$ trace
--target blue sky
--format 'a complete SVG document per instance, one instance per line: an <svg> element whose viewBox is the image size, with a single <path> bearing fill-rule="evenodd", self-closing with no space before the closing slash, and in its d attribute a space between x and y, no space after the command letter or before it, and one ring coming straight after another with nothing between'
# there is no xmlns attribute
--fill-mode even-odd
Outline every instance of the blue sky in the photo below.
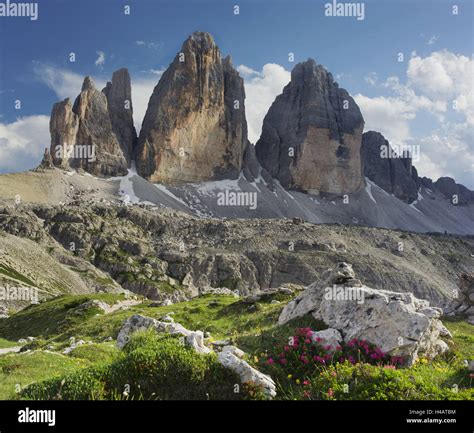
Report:
<svg viewBox="0 0 474 433"><path fill-rule="evenodd" d="M53 103L66 96L76 97L83 75L93 75L99 88L119 67L127 67L132 75L136 124L140 124L148 98L162 71L166 68L188 35L197 29L212 33L222 52L230 55L246 81L247 103L251 140L258 138L263 115L289 78L289 72L296 63L311 57L325 66L356 99L366 120L366 129L377 129L396 145L420 145L422 158L416 163L422 174L436 177L449 174L474 189L473 98L472 92L473 8L471 1L424 0L406 1L385 0L365 1L365 18L360 21L353 17L326 17L324 13L326 1L308 0L80 0L39 0L39 20L33 22L27 18L0 17L0 173L29 168L35 165L48 141L47 120ZM76 53L76 63L69 62L69 52ZM453 4L460 6L458 16L452 13ZM20 99L22 110L15 110L14 102ZM294 53L295 63L287 61L289 52ZM124 15L124 5L130 5L130 15ZM396 61L399 52L404 53L404 62ZM240 7L240 15L234 15L234 4ZM451 108L454 100L459 104L457 109Z"/></svg>

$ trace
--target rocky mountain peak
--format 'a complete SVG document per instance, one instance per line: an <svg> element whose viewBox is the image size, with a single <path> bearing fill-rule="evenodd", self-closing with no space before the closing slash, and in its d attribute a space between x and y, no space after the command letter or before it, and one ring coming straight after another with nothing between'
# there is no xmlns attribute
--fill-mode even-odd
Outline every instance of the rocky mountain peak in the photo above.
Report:
<svg viewBox="0 0 474 433"><path fill-rule="evenodd" d="M133 115L131 80L129 72L125 67L114 72L111 80L102 91L105 95L107 99L109 115L113 130L119 142L122 151L130 168L133 157L133 150L136 144L137 134L134 126Z"/></svg>
<svg viewBox="0 0 474 433"><path fill-rule="evenodd" d="M72 107L69 99L56 103L53 107L50 122L51 144L51 154L55 165L64 169L81 169L98 176L110 176L123 175L127 173L127 163L111 124L106 95L96 89L92 77L85 77L81 92L77 97Z"/></svg>
<svg viewBox="0 0 474 433"><path fill-rule="evenodd" d="M90 76L86 76L83 82L82 89L82 91L93 90L95 89L95 84L93 80Z"/></svg>
<svg viewBox="0 0 474 433"><path fill-rule="evenodd" d="M363 185L360 157L360 148L364 121L358 106L346 90L340 88L328 71L312 59L297 64L292 71L290 83L283 89L283 93L276 98L264 120L261 137L256 145L256 153L261 165L280 181L284 187L301 190L317 194L321 192L338 194L355 192Z"/></svg>
<svg viewBox="0 0 474 433"><path fill-rule="evenodd" d="M207 32L196 31L189 36L183 44L183 52L185 47L189 47L193 51L209 51L217 47L214 39L212 35Z"/></svg>
<svg viewBox="0 0 474 433"><path fill-rule="evenodd" d="M211 35L203 32L194 32L183 44L182 49L162 76L151 97L140 134L135 154L138 174L154 182L172 183L205 181L229 178L237 178L243 166L244 154L248 145L245 112L243 81L228 59L223 62L221 54Z"/></svg>

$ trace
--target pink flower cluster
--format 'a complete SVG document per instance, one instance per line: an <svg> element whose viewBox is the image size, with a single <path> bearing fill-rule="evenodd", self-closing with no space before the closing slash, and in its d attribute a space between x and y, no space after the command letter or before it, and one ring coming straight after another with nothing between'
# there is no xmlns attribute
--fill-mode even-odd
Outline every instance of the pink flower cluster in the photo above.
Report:
<svg viewBox="0 0 474 433"><path fill-rule="evenodd" d="M379 348L365 340L353 339L348 342L335 347L328 345L320 338L313 338L314 331L310 328L298 328L278 355L269 358L264 362L269 365L275 364L290 370L290 377L306 377L312 373L315 368L338 362L343 363L347 361L352 364L361 363L367 363L381 365L388 365L395 366L403 363L402 357L389 357Z"/></svg>

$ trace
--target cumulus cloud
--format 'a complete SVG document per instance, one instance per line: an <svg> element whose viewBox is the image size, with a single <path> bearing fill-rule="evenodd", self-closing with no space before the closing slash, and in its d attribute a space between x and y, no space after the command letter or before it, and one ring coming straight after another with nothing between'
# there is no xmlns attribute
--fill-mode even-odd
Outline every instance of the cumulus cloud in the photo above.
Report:
<svg viewBox="0 0 474 433"><path fill-rule="evenodd" d="M163 45L163 43L158 41L148 41L138 40L134 43L138 46L154 50L158 51L162 49Z"/></svg>
<svg viewBox="0 0 474 433"><path fill-rule="evenodd" d="M446 50L442 50L433 53L427 57L423 58L417 55L413 56L409 62L407 72L408 84L423 94L428 95L433 99L440 99L445 100L449 98L453 98L461 94L466 94L472 90L473 82L473 60L465 56L452 53Z"/></svg>
<svg viewBox="0 0 474 433"><path fill-rule="evenodd" d="M39 115L18 118L15 122L9 123L0 123L0 172L13 172L24 171L36 167L41 160L45 148L49 146L50 142L49 127L49 116Z"/></svg>
<svg viewBox="0 0 474 433"><path fill-rule="evenodd" d="M259 139L264 118L275 98L282 93L283 88L290 80L291 74L280 65L270 63L264 65L261 71L256 71L242 64L237 68L240 74L244 78L246 98L246 114L248 125L248 132L249 140L254 143Z"/></svg>
<svg viewBox="0 0 474 433"><path fill-rule="evenodd" d="M467 123L455 123L447 122L434 130L427 136L422 138L408 140L413 144L418 144L422 150L420 161L416 163L419 171L423 173L427 173L435 180L442 176L449 176L468 187L474 190L474 154L472 133Z"/></svg>
<svg viewBox="0 0 474 433"><path fill-rule="evenodd" d="M98 51L96 52L98 57L97 58L95 61L95 65L97 66L101 66L105 64L105 53L102 51Z"/></svg>
<svg viewBox="0 0 474 433"><path fill-rule="evenodd" d="M409 121L415 117L415 112L403 101L396 98L384 97L378 97L370 98L358 93L354 98L356 102L359 106L363 115L365 122L365 130L375 130L380 132L392 143L396 145L403 145L410 136L410 126Z"/></svg>
<svg viewBox="0 0 474 433"><path fill-rule="evenodd" d="M364 78L365 82L371 86L373 86L377 85L378 81L378 77L376 72L371 72L366 76Z"/></svg>
<svg viewBox="0 0 474 433"><path fill-rule="evenodd" d="M434 53L427 57L414 56L410 59L407 71L408 85L420 94L452 106L455 100L457 105L456 110L466 117L467 122L471 125L474 125L474 59L465 56L452 53L446 50L442 50Z"/></svg>
<svg viewBox="0 0 474 433"><path fill-rule="evenodd" d="M474 188L473 158L474 148L472 129L474 118L473 60L465 56L452 53L446 50L435 52L424 58L414 52L408 63L405 83L401 83L399 77L389 77L381 86L387 90L389 96L380 96L371 98L361 94L354 96L359 105L366 121L366 130L372 129L382 132L391 143L398 145L420 144L422 157L418 166L421 173L435 179L443 174L464 180L469 187ZM432 131L426 136L418 135L416 119L420 112L426 112L434 115ZM463 121L453 121L454 111L463 116Z"/></svg>
<svg viewBox="0 0 474 433"><path fill-rule="evenodd" d="M81 90L84 77L78 74L65 69L57 68L52 65L48 65L39 63L35 65L35 66L33 71L37 80L41 82L54 91L58 98L63 99L69 97L74 99Z"/></svg>

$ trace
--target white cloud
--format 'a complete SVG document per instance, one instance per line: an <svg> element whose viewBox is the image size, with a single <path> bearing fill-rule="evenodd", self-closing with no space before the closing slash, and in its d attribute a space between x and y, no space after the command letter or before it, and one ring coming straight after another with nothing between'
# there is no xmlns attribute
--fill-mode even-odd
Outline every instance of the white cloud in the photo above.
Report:
<svg viewBox="0 0 474 433"><path fill-rule="evenodd" d="M439 37L435 35L434 35L430 37L427 43L428 45L432 45L436 43Z"/></svg>
<svg viewBox="0 0 474 433"><path fill-rule="evenodd" d="M407 71L408 85L421 94L426 96L434 100L441 101L448 105L452 106L454 100L458 103L457 111L464 115L469 124L474 125L474 60L465 56L452 53L446 50L435 52L425 58L415 56L410 59Z"/></svg>
<svg viewBox="0 0 474 433"><path fill-rule="evenodd" d="M134 43L138 46L143 47L157 51L162 49L163 45L163 43L162 42L154 41L148 41L138 40Z"/></svg>
<svg viewBox="0 0 474 433"><path fill-rule="evenodd" d="M371 86L374 86L378 84L378 76L376 72L371 72L366 76L364 78L365 82Z"/></svg>
<svg viewBox="0 0 474 433"><path fill-rule="evenodd" d="M413 56L409 62L407 71L408 83L409 85L423 94L427 94L433 99L442 99L453 98L460 94L465 94L472 90L473 82L473 60L465 56L452 53L446 50L434 52L429 56L424 58L417 55Z"/></svg>
<svg viewBox="0 0 474 433"><path fill-rule="evenodd" d="M365 122L365 131L372 130L381 132L389 141L395 145L403 145L410 136L410 129L409 120L413 119L415 115L414 111L400 99L385 97L377 97L371 98L358 94L353 97L359 106L363 115Z"/></svg>
<svg viewBox="0 0 474 433"><path fill-rule="evenodd" d="M78 74L64 69L57 68L51 65L47 65L39 63L34 66L34 73L38 81L39 81L47 85L50 89L54 91L58 98L63 99L69 97L73 99L77 96L81 89L84 78Z"/></svg>
<svg viewBox="0 0 474 433"><path fill-rule="evenodd" d="M248 126L248 135L251 142L256 143L260 136L264 117L277 96L282 93L283 87L290 81L291 73L278 64L269 63L264 65L261 71L256 71L244 65L240 65L237 69L244 79L246 98L246 114Z"/></svg>
<svg viewBox="0 0 474 433"><path fill-rule="evenodd" d="M378 130L394 145L421 144L421 161L417 164L421 174L436 178L442 175L449 175L460 181L464 181L470 188L474 188L474 175L472 171L474 166L474 145L472 131L474 120L473 60L444 50L435 52L424 58L414 53L408 64L406 84L402 84L398 77L389 77L383 85L392 95L370 98L361 94L355 96L366 122L365 130ZM422 111L434 114L433 129L427 136L415 139L417 128L416 117ZM457 103L457 112L464 117L464 121L452 121L453 100Z"/></svg>
<svg viewBox="0 0 474 433"><path fill-rule="evenodd" d="M447 122L434 130L427 136L420 139L409 140L414 144L419 144L422 151L420 160L416 165L421 173L429 173L430 177L435 180L441 176L449 176L453 178L458 182L463 184L471 189L474 189L474 158L473 139L471 129L466 123L459 123L455 124Z"/></svg>
<svg viewBox="0 0 474 433"><path fill-rule="evenodd" d="M42 158L45 148L50 146L49 123L49 116L39 115L18 118L15 122L9 123L0 123L0 172L14 172L23 171L34 168L38 165Z"/></svg>
<svg viewBox="0 0 474 433"><path fill-rule="evenodd" d="M96 52L98 56L96 60L95 61L95 65L97 66L101 66L105 64L105 53L102 51L98 51Z"/></svg>
<svg viewBox="0 0 474 433"><path fill-rule="evenodd" d="M141 77L135 80L132 76L132 90L133 114L135 126L137 130L137 133L139 133L148 105L149 100L153 92L154 87L156 86L161 75L156 70L151 77Z"/></svg>

